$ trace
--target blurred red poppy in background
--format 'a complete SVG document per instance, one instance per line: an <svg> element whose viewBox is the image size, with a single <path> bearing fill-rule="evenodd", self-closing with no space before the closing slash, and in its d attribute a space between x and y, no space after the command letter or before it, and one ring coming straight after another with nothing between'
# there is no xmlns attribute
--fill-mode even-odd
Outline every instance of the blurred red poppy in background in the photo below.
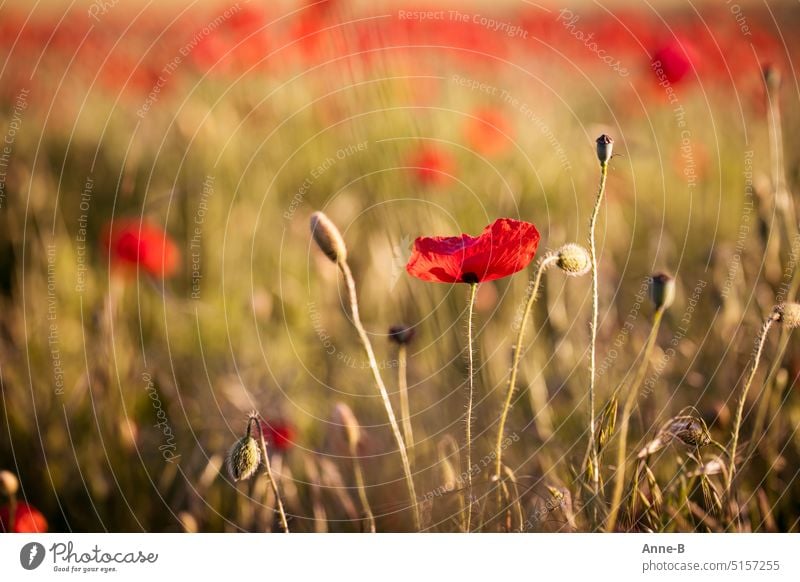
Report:
<svg viewBox="0 0 800 582"><path fill-rule="evenodd" d="M467 144L470 148L482 154L491 156L500 154L507 150L511 143L509 138L512 134L513 128L500 109L485 107L474 112L472 117L468 119L465 128L465 136Z"/></svg>
<svg viewBox="0 0 800 582"><path fill-rule="evenodd" d="M533 224L512 219L498 219L484 229L480 236L475 237L465 234L455 237L420 237L415 240L413 251L406 267L407 273L424 281L447 283L478 283L503 278L524 269L534 257L540 238L539 232Z"/></svg>
<svg viewBox="0 0 800 582"><path fill-rule="evenodd" d="M432 185L443 184L449 181L455 168L455 163L452 157L446 152L434 146L424 146L412 153L407 162L407 166L412 169L418 182L427 185Z"/></svg>
<svg viewBox="0 0 800 582"><path fill-rule="evenodd" d="M13 529L9 532L10 518L10 506L6 505L0 508L0 532L5 533L46 533L48 530L48 523L44 516L35 508L24 502L18 502L16 508L13 521Z"/></svg>
<svg viewBox="0 0 800 582"><path fill-rule="evenodd" d="M161 228L153 224L135 219L121 219L109 224L106 228L103 237L103 245L110 258L112 268L135 273L137 267L151 276L159 278L172 276L177 270L180 254L176 245Z"/></svg>
<svg viewBox="0 0 800 582"><path fill-rule="evenodd" d="M654 53L652 58L651 65L656 72L663 71L663 76L668 82L673 84L678 83L683 80L692 69L693 66L691 57L693 53L691 46L686 42L681 42L674 40L657 49Z"/></svg>
<svg viewBox="0 0 800 582"><path fill-rule="evenodd" d="M285 451L291 448L294 442L295 435L295 431L292 425L283 421L274 421L272 422L262 421L261 425L264 432L264 436L268 446L277 451Z"/></svg>

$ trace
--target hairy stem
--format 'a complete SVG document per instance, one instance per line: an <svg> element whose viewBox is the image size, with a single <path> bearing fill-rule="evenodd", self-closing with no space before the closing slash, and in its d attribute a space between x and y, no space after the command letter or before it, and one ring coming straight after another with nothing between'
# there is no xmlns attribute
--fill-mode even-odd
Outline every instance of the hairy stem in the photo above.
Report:
<svg viewBox="0 0 800 582"><path fill-rule="evenodd" d="M639 389L647 371L665 308L661 307L655 313L651 330L648 338L643 356L632 383L628 388L628 392L625 399L619 433L619 439L617 449L615 478L610 509L605 528L607 532L613 532L621 506L624 487L626 468L627 440L630 423L630 418L637 400Z"/></svg>
<svg viewBox="0 0 800 582"><path fill-rule="evenodd" d="M401 421L403 429L403 433L409 456L413 463L414 458L414 443L413 432L410 417L410 410L408 394L407 373L407 349L405 345L400 345L398 351L398 388L400 400L400 405Z"/></svg>
<svg viewBox="0 0 800 582"><path fill-rule="evenodd" d="M264 435L263 422L259 417L256 421L259 431L259 438L261 451L265 468L265 472L270 484L274 497L275 495L276 504L280 519L281 525L285 533L289 533L289 527L281 497L272 471L267 449Z"/></svg>
<svg viewBox="0 0 800 582"><path fill-rule="evenodd" d="M526 302L514 345L512 349L512 363L507 386L506 396L500 417L494 451L495 455L494 480L499 485L502 475L502 444L505 430L505 426L511 406L515 389L524 336L532 307L537 297L539 288L544 271L558 260L557 255L547 255L540 262L530 286L530 291Z"/></svg>
<svg viewBox="0 0 800 582"><path fill-rule="evenodd" d="M376 533L376 526L375 521L368 498L366 494L366 489L363 474L356 447L351 447L351 455L353 458L353 465L354 475L359 496L367 521L368 528L370 533Z"/></svg>
<svg viewBox="0 0 800 582"><path fill-rule="evenodd" d="M409 494L415 527L418 532L421 528L421 519L412 475L406 447L386 388L381 376L370 340L361 322L359 312L355 283L350 268L346 261L341 260L337 263L343 274L347 286L350 303L352 322L357 332L368 359L375 383L382 399L392 431L400 453Z"/></svg>
<svg viewBox="0 0 800 582"><path fill-rule="evenodd" d="M466 469L467 485L465 491L465 513L466 531L468 534L471 530L472 496L472 429L471 431L474 399L474 359L473 336L473 315L478 283L471 283L470 288L468 306L467 337L468 359L468 391L466 415Z"/></svg>
<svg viewBox="0 0 800 582"><path fill-rule="evenodd" d="M740 431L745 403L759 364L768 332L772 326L776 321L776 314L774 313L767 318L762 326L758 337L756 350L753 362L738 403L732 431L731 442L729 453L729 469L726 474L725 487L725 495L726 499L730 500L731 488L734 477L737 451Z"/></svg>
<svg viewBox="0 0 800 582"><path fill-rule="evenodd" d="M604 194L607 175L608 162L601 162L601 173L597 196L589 224L589 239L592 281L592 317L590 331L590 359L589 370L590 374L589 395L589 457L592 468L591 472L592 488L596 498L599 494L599 472L598 453L595 440L596 424L595 412L596 408L595 399L596 377L596 344L599 306L598 285L598 270L595 237L596 225Z"/></svg>

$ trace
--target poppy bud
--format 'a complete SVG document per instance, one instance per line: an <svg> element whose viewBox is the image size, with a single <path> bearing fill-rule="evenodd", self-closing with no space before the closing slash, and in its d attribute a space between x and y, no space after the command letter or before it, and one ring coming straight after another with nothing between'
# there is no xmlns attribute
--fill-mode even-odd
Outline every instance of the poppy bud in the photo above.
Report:
<svg viewBox="0 0 800 582"><path fill-rule="evenodd" d="M613 140L609 135L604 134L596 139L597 149L597 155L601 165L606 165L611 158L613 150Z"/></svg>
<svg viewBox="0 0 800 582"><path fill-rule="evenodd" d="M348 443L351 449L355 450L360 441L361 437L360 426L351 408L347 405L343 403L338 403L335 408L337 416L339 417L344 427Z"/></svg>
<svg viewBox="0 0 800 582"><path fill-rule="evenodd" d="M774 313L777 321L782 324L791 329L798 327L800 327L800 304L792 302L776 306Z"/></svg>
<svg viewBox="0 0 800 582"><path fill-rule="evenodd" d="M656 309L666 309L670 307L674 301L675 297L675 282L673 277L665 273L657 273L651 277L650 295Z"/></svg>
<svg viewBox="0 0 800 582"><path fill-rule="evenodd" d="M19 483L17 477L9 471L5 470L0 471L0 495L7 497L11 497L17 494Z"/></svg>
<svg viewBox="0 0 800 582"><path fill-rule="evenodd" d="M315 241L326 256L336 263L347 260L347 249L341 233L335 225L324 213L317 211L312 214L310 220L310 225L313 237Z"/></svg>
<svg viewBox="0 0 800 582"><path fill-rule="evenodd" d="M589 272L591 268L591 260L588 251L583 247L574 243L570 243L563 246L558 250L557 257L557 266L569 276L581 276Z"/></svg>
<svg viewBox="0 0 800 582"><path fill-rule="evenodd" d="M400 345L409 344L415 335L415 330L413 327L403 324L394 325L389 328L389 339L394 342Z"/></svg>
<svg viewBox="0 0 800 582"><path fill-rule="evenodd" d="M781 81L781 74L779 68L772 64L768 64L763 67L762 72L764 80L767 90L771 93L775 93L780 89Z"/></svg>
<svg viewBox="0 0 800 582"><path fill-rule="evenodd" d="M248 434L248 435L238 440L231 449L227 461L227 467L229 475L234 481L245 480L251 477L257 470L261 460L261 454L258 444L254 438Z"/></svg>

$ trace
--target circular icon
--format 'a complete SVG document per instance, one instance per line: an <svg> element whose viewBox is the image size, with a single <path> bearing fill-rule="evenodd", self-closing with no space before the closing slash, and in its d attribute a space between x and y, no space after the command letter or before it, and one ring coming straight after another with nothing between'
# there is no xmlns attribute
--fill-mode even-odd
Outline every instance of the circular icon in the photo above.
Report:
<svg viewBox="0 0 800 582"><path fill-rule="evenodd" d="M30 542L23 546L20 552L20 562L23 568L27 570L33 570L40 566L45 557L45 549L43 545L37 542Z"/></svg>

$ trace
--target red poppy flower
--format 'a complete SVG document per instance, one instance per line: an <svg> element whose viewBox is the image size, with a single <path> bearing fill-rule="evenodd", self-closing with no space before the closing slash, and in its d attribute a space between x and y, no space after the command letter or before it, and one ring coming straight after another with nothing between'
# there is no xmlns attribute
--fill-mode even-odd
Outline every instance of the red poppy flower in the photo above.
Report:
<svg viewBox="0 0 800 582"><path fill-rule="evenodd" d="M261 425L264 432L264 436L267 443L272 449L280 451L286 451L294 444L295 432L293 426L288 423L279 421L270 422L262 421Z"/></svg>
<svg viewBox="0 0 800 582"><path fill-rule="evenodd" d="M179 252L177 246L162 229L155 225L135 219L125 219L116 221L108 226L103 236L103 244L110 257L112 267L134 272L137 266L143 271L154 277L167 277L175 273L178 266Z"/></svg>
<svg viewBox="0 0 800 582"><path fill-rule="evenodd" d="M511 134L512 128L501 111L490 108L483 108L475 112L472 118L467 121L465 129L465 135L468 145L474 150L485 155L497 155L506 150L511 143L506 136Z"/></svg>
<svg viewBox="0 0 800 582"><path fill-rule="evenodd" d="M46 533L48 529L47 519L35 508L24 502L19 502L16 507L13 523L13 530L11 533ZM7 505L0 508L0 532L5 533L9 533L10 511L10 507Z"/></svg>
<svg viewBox="0 0 800 582"><path fill-rule="evenodd" d="M480 236L474 237L465 234L455 237L420 237L415 240L413 251L406 268L409 274L425 281L448 283L478 283L503 278L524 269L532 260L538 247L540 236L535 226L531 223L510 219L498 219L484 229Z"/></svg>
<svg viewBox="0 0 800 582"><path fill-rule="evenodd" d="M684 42L673 41L656 50L652 59L652 67L659 73L658 69L663 70L663 75L669 83L675 84L683 80L692 68L692 60L689 59L693 54L693 49L688 43Z"/></svg>
<svg viewBox="0 0 800 582"><path fill-rule="evenodd" d="M427 185L442 184L449 181L455 165L449 154L435 147L423 147L412 154L406 164L413 170L418 181Z"/></svg>

